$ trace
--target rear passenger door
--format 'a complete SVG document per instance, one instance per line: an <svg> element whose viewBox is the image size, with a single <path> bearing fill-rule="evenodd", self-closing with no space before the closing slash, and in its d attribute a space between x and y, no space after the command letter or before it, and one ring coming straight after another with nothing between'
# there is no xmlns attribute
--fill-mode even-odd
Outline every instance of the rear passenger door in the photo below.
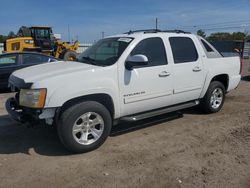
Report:
<svg viewBox="0 0 250 188"><path fill-rule="evenodd" d="M190 101L199 98L202 88L204 81L204 73L202 59L198 54L197 47L196 49L197 42L194 38L183 36L184 37L175 36L173 37L169 37L170 46L171 46L173 60L174 88L174 104Z"/></svg>

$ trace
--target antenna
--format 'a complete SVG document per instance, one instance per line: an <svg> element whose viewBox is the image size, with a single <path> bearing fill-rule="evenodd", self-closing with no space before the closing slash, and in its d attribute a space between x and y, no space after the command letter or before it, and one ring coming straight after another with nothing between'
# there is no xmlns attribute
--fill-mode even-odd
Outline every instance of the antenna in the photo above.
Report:
<svg viewBox="0 0 250 188"><path fill-rule="evenodd" d="M155 29L158 30L158 18L156 18L155 21Z"/></svg>
<svg viewBox="0 0 250 188"><path fill-rule="evenodd" d="M68 40L70 44L70 27L68 23Z"/></svg>

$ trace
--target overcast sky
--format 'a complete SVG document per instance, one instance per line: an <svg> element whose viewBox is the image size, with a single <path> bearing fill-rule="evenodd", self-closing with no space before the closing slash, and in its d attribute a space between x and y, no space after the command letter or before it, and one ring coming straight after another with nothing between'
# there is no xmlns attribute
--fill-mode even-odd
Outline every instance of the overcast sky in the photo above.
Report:
<svg viewBox="0 0 250 188"><path fill-rule="evenodd" d="M189 0L178 0L174 1L160 0L101 0L62 0L58 1L52 0L45 0L41 1L31 0L0 0L0 15L1 19L0 26L0 34L7 34L11 31L17 32L20 26L45 25L52 26L55 33L61 33L64 40L68 40L68 24L70 28L70 36L72 40L77 38L82 42L92 42L101 38L101 31L105 32L105 35L109 35L124 32L135 29L147 29L155 27L155 18L159 18L159 29L183 29L193 31L203 27L207 33L217 31L230 31L239 30L243 31L250 28L250 0L209 0L205 1Z"/></svg>

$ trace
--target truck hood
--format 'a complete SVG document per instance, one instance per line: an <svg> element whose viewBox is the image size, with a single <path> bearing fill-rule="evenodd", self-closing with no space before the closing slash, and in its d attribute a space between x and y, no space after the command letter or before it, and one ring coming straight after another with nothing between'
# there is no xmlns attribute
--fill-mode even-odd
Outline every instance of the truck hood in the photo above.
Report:
<svg viewBox="0 0 250 188"><path fill-rule="evenodd" d="M15 83L13 83L13 77L16 77L22 80L26 83L33 83L37 81L41 81L41 80L66 74L71 74L80 71L85 71L93 69L98 68L98 66L91 65L83 63L68 61L58 61L60 62L47 63L39 65L33 66L18 70L13 73L12 74L10 78L10 83L15 85Z"/></svg>

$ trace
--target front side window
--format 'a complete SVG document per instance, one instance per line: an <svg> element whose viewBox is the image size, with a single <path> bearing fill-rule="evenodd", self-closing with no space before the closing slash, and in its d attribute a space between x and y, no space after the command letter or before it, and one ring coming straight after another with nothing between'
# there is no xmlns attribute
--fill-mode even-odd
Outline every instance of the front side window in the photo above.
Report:
<svg viewBox="0 0 250 188"><path fill-rule="evenodd" d="M11 55L5 55L0 57L0 67L11 66L17 64L17 55L13 55L15 54Z"/></svg>
<svg viewBox="0 0 250 188"><path fill-rule="evenodd" d="M108 66L114 64L119 58L124 51L133 39L125 37L125 38L116 37L114 38L109 38L103 39L98 42L86 50L81 54L77 57L77 61L80 62L97 65L100 66Z"/></svg>
<svg viewBox="0 0 250 188"><path fill-rule="evenodd" d="M48 62L49 58L45 56L36 54L23 54L22 57L22 63L25 64L36 64Z"/></svg>
<svg viewBox="0 0 250 188"><path fill-rule="evenodd" d="M198 58L198 54L195 46L191 38L185 37L170 37L169 39L173 55L174 61L175 64L182 63L193 62L197 60Z"/></svg>
<svg viewBox="0 0 250 188"><path fill-rule="evenodd" d="M149 38L145 39L138 43L136 47L132 50L131 54L130 54L131 56L141 54L141 55L145 55L148 59L148 66L152 66L165 65L167 64L167 60L165 48L163 43L162 39L157 37L158 38Z"/></svg>

